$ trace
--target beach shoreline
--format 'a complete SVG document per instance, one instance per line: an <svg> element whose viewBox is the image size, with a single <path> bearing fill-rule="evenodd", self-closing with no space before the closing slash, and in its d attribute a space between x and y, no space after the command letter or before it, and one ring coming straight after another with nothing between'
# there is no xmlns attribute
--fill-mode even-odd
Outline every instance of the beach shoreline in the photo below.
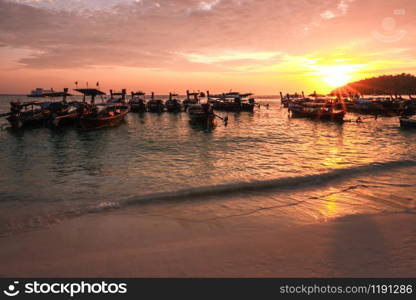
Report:
<svg viewBox="0 0 416 300"><path fill-rule="evenodd" d="M320 223L299 225L287 224L269 215L252 215L202 222L193 222L172 217L142 214L134 206L118 210L87 215L67 220L47 228L0 238L2 246L0 250L0 277L234 277L414 277L416 273L416 216L413 212L391 213L372 215L350 215Z"/></svg>

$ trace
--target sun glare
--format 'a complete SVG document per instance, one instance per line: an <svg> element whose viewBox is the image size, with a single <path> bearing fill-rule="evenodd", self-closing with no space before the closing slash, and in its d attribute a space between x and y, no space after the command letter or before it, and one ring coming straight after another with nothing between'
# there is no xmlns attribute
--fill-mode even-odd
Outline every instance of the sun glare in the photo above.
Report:
<svg viewBox="0 0 416 300"><path fill-rule="evenodd" d="M352 65L341 65L337 66L323 66L319 68L318 73L322 80L331 87L336 88L345 85L351 81L352 77L354 71L356 71L356 67Z"/></svg>

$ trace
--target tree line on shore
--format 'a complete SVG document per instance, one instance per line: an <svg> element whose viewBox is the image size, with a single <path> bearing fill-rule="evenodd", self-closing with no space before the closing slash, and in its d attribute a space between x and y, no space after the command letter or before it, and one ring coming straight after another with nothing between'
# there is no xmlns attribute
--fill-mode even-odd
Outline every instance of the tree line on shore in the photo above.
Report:
<svg viewBox="0 0 416 300"><path fill-rule="evenodd" d="M383 75L381 76L368 78L350 83L344 86L335 89L330 93L334 95L345 94L377 95L412 95L416 94L416 76L409 74L403 73L396 75Z"/></svg>

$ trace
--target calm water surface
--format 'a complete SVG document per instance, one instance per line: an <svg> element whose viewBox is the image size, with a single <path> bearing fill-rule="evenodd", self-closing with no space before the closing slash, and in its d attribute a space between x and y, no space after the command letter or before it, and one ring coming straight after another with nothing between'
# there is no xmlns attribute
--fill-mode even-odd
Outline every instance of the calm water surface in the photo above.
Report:
<svg viewBox="0 0 416 300"><path fill-rule="evenodd" d="M142 114L130 113L125 122L118 127L87 132L71 128L56 130L42 128L19 131L1 130L0 138L0 235L46 223L59 221L63 217L128 204L154 203L153 210L164 210L193 217L202 215L223 216L259 210L268 207L278 207L272 212L289 220L306 221L323 217L369 212L392 211L413 205L416 162L416 132L400 130L397 118L365 118L362 124L351 122L339 124L288 118L287 112L274 97L259 97L258 102L271 104L268 110L264 107L252 113L229 114L228 127L220 122L211 130L191 126L185 113ZM0 112L8 111L8 102L20 98L16 96L0 96ZM187 195L200 197L209 194L207 201L180 203ZM329 208L327 203L334 203L340 194L344 200ZM164 193L165 201L157 201L159 193ZM347 115L345 119L354 120L357 116ZM271 193L270 189L281 189ZM249 186L249 191L241 191Z"/></svg>

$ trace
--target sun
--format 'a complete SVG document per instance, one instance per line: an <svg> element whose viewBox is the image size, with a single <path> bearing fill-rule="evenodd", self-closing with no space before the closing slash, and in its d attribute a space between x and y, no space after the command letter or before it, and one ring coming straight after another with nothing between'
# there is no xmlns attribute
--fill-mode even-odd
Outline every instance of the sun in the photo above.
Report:
<svg viewBox="0 0 416 300"><path fill-rule="evenodd" d="M319 67L318 72L319 77L328 85L333 88L339 87L345 85L351 81L353 73L357 69L352 65L337 65L335 66L323 66Z"/></svg>

